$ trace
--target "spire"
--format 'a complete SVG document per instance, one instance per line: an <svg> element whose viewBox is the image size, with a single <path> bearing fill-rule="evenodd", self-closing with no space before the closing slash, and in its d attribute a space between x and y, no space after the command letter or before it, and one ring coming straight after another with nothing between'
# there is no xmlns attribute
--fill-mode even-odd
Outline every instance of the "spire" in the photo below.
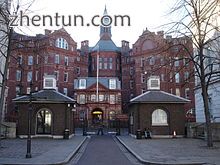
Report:
<svg viewBox="0 0 220 165"><path fill-rule="evenodd" d="M108 14L107 12L107 8L105 4L105 7L103 15L102 19L103 17L103 22L100 26L100 39L111 39L111 24L110 26L106 26L104 25L108 25L108 24L110 20L108 19L110 19Z"/></svg>
<svg viewBox="0 0 220 165"><path fill-rule="evenodd" d="M105 7L103 15L108 15L106 7L106 3L105 6Z"/></svg>

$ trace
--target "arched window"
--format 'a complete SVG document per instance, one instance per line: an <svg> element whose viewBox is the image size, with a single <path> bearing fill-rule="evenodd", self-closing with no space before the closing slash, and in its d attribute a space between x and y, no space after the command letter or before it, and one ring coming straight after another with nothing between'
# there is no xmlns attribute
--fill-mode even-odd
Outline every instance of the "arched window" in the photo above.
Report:
<svg viewBox="0 0 220 165"><path fill-rule="evenodd" d="M160 109L155 110L152 114L152 125L155 126L160 125L158 126L163 125L168 125L167 118L167 114L164 110Z"/></svg>
<svg viewBox="0 0 220 165"><path fill-rule="evenodd" d="M56 41L56 47L64 49L67 49L68 51L68 42L63 38L58 38Z"/></svg>
<svg viewBox="0 0 220 165"><path fill-rule="evenodd" d="M109 120L115 120L116 114L116 112L114 111L110 111L109 114Z"/></svg>
<svg viewBox="0 0 220 165"><path fill-rule="evenodd" d="M51 130L52 118L52 114L49 110L45 109L41 109L37 114L37 133L40 134L51 134Z"/></svg>

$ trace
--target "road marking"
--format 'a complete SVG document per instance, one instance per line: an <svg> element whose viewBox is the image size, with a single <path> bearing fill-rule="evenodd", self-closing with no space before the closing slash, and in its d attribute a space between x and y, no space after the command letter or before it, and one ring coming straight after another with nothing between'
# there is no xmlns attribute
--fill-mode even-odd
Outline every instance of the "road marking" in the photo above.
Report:
<svg viewBox="0 0 220 165"><path fill-rule="evenodd" d="M73 158L66 164L68 165L72 165L77 164L84 152L91 138L90 136L86 136L88 137L84 143L80 148Z"/></svg>
<svg viewBox="0 0 220 165"><path fill-rule="evenodd" d="M138 161L124 146L115 138L117 137L113 137L113 139L123 153L132 164L139 165L144 165Z"/></svg>

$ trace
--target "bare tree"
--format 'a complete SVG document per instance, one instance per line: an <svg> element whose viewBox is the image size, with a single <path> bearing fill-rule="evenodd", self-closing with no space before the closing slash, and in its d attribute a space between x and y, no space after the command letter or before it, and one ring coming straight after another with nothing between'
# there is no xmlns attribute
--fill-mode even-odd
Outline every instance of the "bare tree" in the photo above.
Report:
<svg viewBox="0 0 220 165"><path fill-rule="evenodd" d="M166 25L169 27L168 33L178 36L191 36L193 41L194 50L194 54L189 54L189 59L193 62L197 79L198 84L202 91L202 96L204 109L205 119L205 123L207 134L207 147L213 147L212 131L211 124L211 117L209 109L209 98L208 94L209 86L213 79L214 79L220 75L220 71L215 69L218 64L219 66L219 54L218 49L215 48L216 44L219 39L220 35L213 35L220 30L218 24L219 19L218 19L220 12L220 0L179 0L174 6L170 14L175 14L175 17L180 19L178 21L174 21ZM212 53L207 53L207 51L210 52Z"/></svg>
<svg viewBox="0 0 220 165"><path fill-rule="evenodd" d="M29 11L29 9L34 2L36 0L33 0L26 4L21 5L20 1L17 1L13 3L10 3L13 1L9 0L0 0L0 28L1 26L0 33L0 135L1 133L1 129L3 116L2 115L4 107L5 101L5 94L8 75L9 60L13 57L11 53L13 50L12 46L14 41L13 40L14 28L10 26L10 16L11 14L16 15L20 10L24 10L25 12ZM18 28L16 29L20 30L22 29ZM1 140L0 142L0 148L1 146Z"/></svg>
<svg viewBox="0 0 220 165"><path fill-rule="evenodd" d="M8 1L2 1L0 4L0 27L1 25L0 34L0 61L1 65L0 72L0 90L1 92L0 97L1 95L0 102L0 132L1 134L2 117L2 113L4 105L5 98L5 94L7 75L7 70L9 61L10 47L11 44L10 44L13 31L14 30L9 27L9 21L10 23L9 16L9 6ZM0 145L1 147L1 142Z"/></svg>

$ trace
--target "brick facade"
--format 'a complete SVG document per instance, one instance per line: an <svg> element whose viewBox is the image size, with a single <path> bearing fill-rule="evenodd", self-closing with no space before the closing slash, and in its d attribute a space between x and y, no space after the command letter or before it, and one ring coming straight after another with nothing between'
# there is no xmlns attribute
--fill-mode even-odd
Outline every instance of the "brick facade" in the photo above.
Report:
<svg viewBox="0 0 220 165"><path fill-rule="evenodd" d="M55 138L62 138L64 133L64 129L69 129L70 133L71 136L74 132L73 117L72 119L73 114L72 110L67 108L66 104L33 104L32 109L33 107L31 114L31 135L34 136L38 134L37 131L37 114L40 110L45 109L51 112L52 119L51 124L51 132L49 133L45 133L45 135L49 135ZM17 103L19 111L18 116L18 136L23 137L27 135L27 127L28 117L27 113L28 105L27 103Z"/></svg>
<svg viewBox="0 0 220 165"><path fill-rule="evenodd" d="M132 126L131 123L129 127L131 134L136 134L136 132L139 128L143 132L145 128L150 130L152 133L152 135L173 135L174 130L179 135L184 135L185 133L185 119L184 108L183 104L162 104L158 103L158 104L149 103L147 104L135 104L130 107L130 114L133 113L133 117L134 117ZM152 114L155 109L161 109L165 111L166 111L168 119L167 118L168 125L164 126L153 126L152 123Z"/></svg>
<svg viewBox="0 0 220 165"><path fill-rule="evenodd" d="M63 93L67 92L68 97L77 98L78 91L74 89L74 80L80 77L95 77L97 69L97 52L102 61L102 65L99 70L99 77L113 77L118 78L121 83L121 87L120 91L114 91L121 94L120 103L112 105L102 104L96 104L88 102L87 106L90 112L96 108L108 109L106 112L107 115L109 109L115 109L120 114L127 111L130 99L138 95L147 90L146 81L150 75L157 75L161 77L161 90L171 93L176 94L180 93L180 96L190 99L191 103L184 105L185 113L194 108L194 95L193 90L194 88L193 63L187 63L188 52L193 52L192 47L192 42L190 38L180 38L164 37L163 32L153 33L146 29L134 44L131 50L128 41L122 40L121 47L117 47L111 39L111 27L102 29L107 27L100 27L100 39L94 47L90 47L88 40L82 41L80 49L77 51L77 44L63 28L55 31L46 30L44 35L40 34L32 37L18 34L14 34L13 48L12 55L10 59L9 70L9 76L7 84L8 88L7 107L8 115L6 116L7 120L15 121L17 116L16 107L12 101L16 96L26 94L29 86L28 77L28 72L32 72L32 80L35 91L39 91L42 87L44 75L57 75L57 87L59 92ZM64 39L68 43L68 47L59 43L59 38ZM28 66L28 56L33 56L33 64ZM177 84L175 81L175 75L178 71L180 80ZM172 62L177 57L179 58L178 66ZM20 79L16 79L17 71L21 71ZM189 79L185 80L184 77L187 71L189 75ZM91 93L91 89L89 88L83 93ZM112 91L106 88L104 93L109 93ZM19 57L23 57L20 63ZM79 108L84 106L86 105L80 105ZM56 58L59 58L58 63Z"/></svg>

